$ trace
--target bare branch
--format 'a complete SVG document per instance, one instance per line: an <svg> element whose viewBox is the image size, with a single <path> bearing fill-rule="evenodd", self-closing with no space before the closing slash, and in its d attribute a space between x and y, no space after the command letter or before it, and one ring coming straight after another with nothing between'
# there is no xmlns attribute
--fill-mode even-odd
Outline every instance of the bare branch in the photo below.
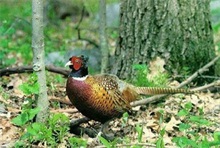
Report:
<svg viewBox="0 0 220 148"><path fill-rule="evenodd" d="M220 57L220 56L215 57L212 61L211 61L207 64L198 70L191 76L188 78L177 87L178 88L180 88L188 84L200 74L201 74L206 71L207 71L207 70L210 66L214 65L214 64Z"/></svg>
<svg viewBox="0 0 220 148"><path fill-rule="evenodd" d="M71 108L69 109L51 109L50 112L55 113L66 113L73 114L78 112L79 111L75 108Z"/></svg>
<svg viewBox="0 0 220 148"><path fill-rule="evenodd" d="M135 145L136 146L145 147L150 148L154 148L157 146L155 144L147 143L132 143L128 144L117 144L116 147L131 147ZM96 146L96 148L106 148L106 146Z"/></svg>
<svg viewBox="0 0 220 148"><path fill-rule="evenodd" d="M216 80L218 81L215 81L209 84L203 85L205 86L197 87L190 90L194 91L201 91L209 89L213 87L220 86L220 80Z"/></svg>
<svg viewBox="0 0 220 148"><path fill-rule="evenodd" d="M71 105L72 105L72 104L69 99L60 99L56 97L49 97L50 101L56 101L64 104Z"/></svg>
<svg viewBox="0 0 220 148"><path fill-rule="evenodd" d="M217 61L220 57L220 56L215 57L212 61L211 61L207 64L198 70L192 75L187 79L184 81L178 86L176 87L179 88L180 88L188 84L198 76L198 75L203 73L204 72ZM156 102L163 99L162 97L164 97L168 95L166 94L162 95L158 95L154 96L141 100L132 102L131 105L133 107L137 106L144 105L151 103Z"/></svg>
<svg viewBox="0 0 220 148"><path fill-rule="evenodd" d="M21 66L19 67L11 67L13 68L8 67L3 69L0 69L0 77L7 75L9 75L19 73L32 73L33 71L33 66ZM46 67L45 65L46 70L48 70L48 71L60 74L66 77L67 77L70 72L71 71L64 68L58 67L56 67L51 65L47 65Z"/></svg>

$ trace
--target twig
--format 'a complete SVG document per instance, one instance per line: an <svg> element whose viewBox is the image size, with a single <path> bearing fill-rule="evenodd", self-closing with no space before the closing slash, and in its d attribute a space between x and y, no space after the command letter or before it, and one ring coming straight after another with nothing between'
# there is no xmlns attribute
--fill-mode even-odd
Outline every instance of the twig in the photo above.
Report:
<svg viewBox="0 0 220 148"><path fill-rule="evenodd" d="M214 65L214 64L220 57L220 56L215 57L214 59L204 66L197 71L191 76L184 81L178 86L176 87L179 88L180 88L188 84L200 74L201 74L207 70L210 66Z"/></svg>
<svg viewBox="0 0 220 148"><path fill-rule="evenodd" d="M202 75L200 75L196 77L200 78L209 79L216 79L216 80L220 79L220 77L216 76ZM180 78L184 78L185 79L189 77L190 76L184 75L186 76L179 75L175 75L177 76L173 76L173 79Z"/></svg>
<svg viewBox="0 0 220 148"><path fill-rule="evenodd" d="M198 76L198 75L203 73L204 72L217 61L220 57L220 56L215 57L214 59L204 66L197 71L187 79L184 81L178 86L176 87L179 88L180 88L188 84ZM167 96L167 94L163 94L165 95L158 95L154 96L141 100L132 102L131 105L133 107L137 106L144 105L151 103L156 102L163 99L161 98Z"/></svg>
<svg viewBox="0 0 220 148"><path fill-rule="evenodd" d="M129 144L117 144L116 147L126 147L139 146L143 146L149 148L151 147L154 148L157 146L155 144L147 143L131 143ZM107 148L104 146L96 146L96 148Z"/></svg>
<svg viewBox="0 0 220 148"><path fill-rule="evenodd" d="M78 40L82 40L86 41L91 44L95 46L97 48L99 48L99 45L95 43L96 42L86 38L82 38L80 32L82 29L80 27L81 24L84 16L85 10L85 6L83 5L82 13L79 21L75 28L77 31Z"/></svg>
<svg viewBox="0 0 220 148"><path fill-rule="evenodd" d="M73 104L68 100L70 99L59 99L55 97L49 97L49 100L52 101L56 101L64 104L71 105Z"/></svg>
<svg viewBox="0 0 220 148"><path fill-rule="evenodd" d="M8 67L0 70L0 77L4 76L5 75L9 75L19 73L32 73L33 71L33 66L19 66L21 67L16 67L10 68ZM70 72L69 70L59 67L56 67L51 65L47 65L45 68L47 69L45 70L49 70L48 71L60 74L66 77L67 77Z"/></svg>
<svg viewBox="0 0 220 148"><path fill-rule="evenodd" d="M164 95L157 95L144 99L137 101L132 102L131 105L133 107L140 106L141 105L145 105L151 103L156 102L163 99L161 98L167 96L167 94L162 94Z"/></svg>
<svg viewBox="0 0 220 148"><path fill-rule="evenodd" d="M52 109L51 112L54 113L71 113L72 114L77 112L79 111L75 108L71 109L73 108L69 109Z"/></svg>
<svg viewBox="0 0 220 148"><path fill-rule="evenodd" d="M48 71L60 74L66 77L69 75L70 71L71 70L64 69L66 68L57 67L50 65L46 65L46 70L48 70Z"/></svg>
<svg viewBox="0 0 220 148"><path fill-rule="evenodd" d="M82 22L84 16L85 10L85 6L83 5L81 16L79 21L75 28L77 30L78 30Z"/></svg>
<svg viewBox="0 0 220 148"><path fill-rule="evenodd" d="M17 109L13 107L7 107L7 110L10 112L17 113L21 112L21 109Z"/></svg>
<svg viewBox="0 0 220 148"><path fill-rule="evenodd" d="M99 49L100 47L96 42L90 39L81 37L77 40L87 41L90 45L91 44L97 48Z"/></svg>
<svg viewBox="0 0 220 148"><path fill-rule="evenodd" d="M220 86L220 80L216 81L213 82L200 87L197 87L190 90L194 91L201 91L206 90L212 87L219 86Z"/></svg>

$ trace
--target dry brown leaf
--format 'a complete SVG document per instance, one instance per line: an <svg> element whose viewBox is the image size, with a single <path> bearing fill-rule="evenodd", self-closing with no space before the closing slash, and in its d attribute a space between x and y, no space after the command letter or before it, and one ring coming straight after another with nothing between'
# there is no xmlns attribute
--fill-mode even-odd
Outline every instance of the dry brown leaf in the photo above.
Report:
<svg viewBox="0 0 220 148"><path fill-rule="evenodd" d="M179 120L175 120L177 119L173 116L172 116L170 121L168 123L164 123L165 127L165 130L168 132L172 132L174 129L174 127L178 127L178 123L179 124L182 122Z"/></svg>
<svg viewBox="0 0 220 148"><path fill-rule="evenodd" d="M8 119L1 119L0 122L0 130L1 128L0 132L1 131L0 133L1 137L0 135L1 139L0 140L6 142L4 141L9 141L14 139L18 137L17 136L16 134L18 129L17 127L12 125Z"/></svg>
<svg viewBox="0 0 220 148"><path fill-rule="evenodd" d="M156 142L154 141L158 136L157 135L157 134L152 132L152 130L150 130L147 126L143 126L143 134L144 132L142 139L144 141L149 141L149 139L153 140L153 141L150 142Z"/></svg>
<svg viewBox="0 0 220 148"><path fill-rule="evenodd" d="M148 121L148 123L146 125L146 126L151 128L155 131L159 131L158 130L160 127L157 120L152 120Z"/></svg>
<svg viewBox="0 0 220 148"><path fill-rule="evenodd" d="M165 72L165 71L164 67L165 63L164 59L160 58L161 57L157 57L149 63L149 67L150 73L148 75L148 79L152 80L150 79L152 79L159 74Z"/></svg>
<svg viewBox="0 0 220 148"><path fill-rule="evenodd" d="M13 83L14 89L14 95L18 97L19 98L25 97L23 96L25 95L19 88L19 86L22 85L23 81L19 78Z"/></svg>
<svg viewBox="0 0 220 148"><path fill-rule="evenodd" d="M166 132L164 136L163 137L163 138L165 145L173 144L172 140L172 136L171 138Z"/></svg>

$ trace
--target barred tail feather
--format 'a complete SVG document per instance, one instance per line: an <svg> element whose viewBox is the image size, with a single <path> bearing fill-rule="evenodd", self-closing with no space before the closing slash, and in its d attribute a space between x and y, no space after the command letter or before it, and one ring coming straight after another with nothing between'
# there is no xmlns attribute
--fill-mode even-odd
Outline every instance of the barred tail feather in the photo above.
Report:
<svg viewBox="0 0 220 148"><path fill-rule="evenodd" d="M170 88L166 88L150 87L136 87L135 89L138 94L147 95L163 94L168 94L183 93L192 93L194 92L187 89L180 89Z"/></svg>

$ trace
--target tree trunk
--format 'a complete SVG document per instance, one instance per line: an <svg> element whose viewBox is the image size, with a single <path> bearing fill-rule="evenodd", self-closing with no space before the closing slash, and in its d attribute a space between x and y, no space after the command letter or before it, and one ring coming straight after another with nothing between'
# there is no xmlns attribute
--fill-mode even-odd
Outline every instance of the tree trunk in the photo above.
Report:
<svg viewBox="0 0 220 148"><path fill-rule="evenodd" d="M101 73L105 73L107 71L108 61L109 52L108 51L108 47L106 35L106 1L104 0L100 0L100 14L99 12L100 16L100 27L99 25L100 31L100 46L102 55L101 68Z"/></svg>
<svg viewBox="0 0 220 148"><path fill-rule="evenodd" d="M132 65L137 64L147 64L158 57L162 58L165 62L165 68L172 74L180 75L188 67L189 74L194 72L202 66L209 62L215 55L214 52L214 47L212 31L210 20L210 13L209 0L123 0L121 6L121 21L118 45L115 52L114 66L111 72L124 79L132 78L136 72L132 69ZM211 69L208 74L213 74L215 70Z"/></svg>
<svg viewBox="0 0 220 148"><path fill-rule="evenodd" d="M46 77L45 75L44 52L44 45L43 26L43 0L32 0L32 26L33 30L32 37L33 59L33 69L36 73L38 78L39 89L39 93L37 103L37 107L41 108L40 109L40 112L38 113L37 118L36 117L37 122L44 122L47 120L48 114L49 103L47 95Z"/></svg>

